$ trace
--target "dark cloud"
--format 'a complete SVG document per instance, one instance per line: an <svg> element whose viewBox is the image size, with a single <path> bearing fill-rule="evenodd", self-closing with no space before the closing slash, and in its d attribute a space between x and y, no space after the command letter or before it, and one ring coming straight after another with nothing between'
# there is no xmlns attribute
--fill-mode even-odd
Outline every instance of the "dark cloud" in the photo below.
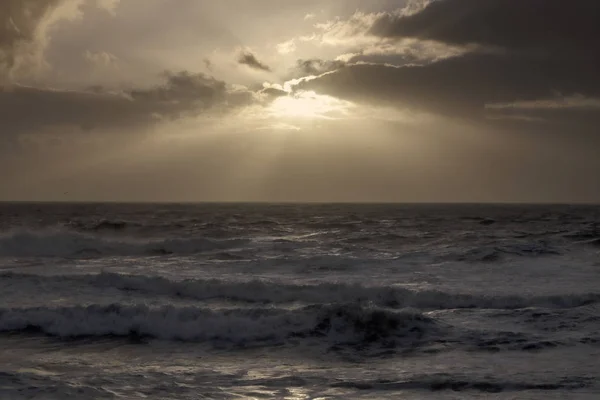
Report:
<svg viewBox="0 0 600 400"><path fill-rule="evenodd" d="M51 132L69 127L86 130L119 128L124 129L145 126L164 120L170 120L197 115L210 109L222 108L227 109L252 102L252 93L243 91L232 92L228 90L225 82L200 74L181 72L165 74L165 84L145 89L139 89L116 93L111 93L97 87L84 91L71 91L37 88L14 85L5 87L0 90L0 118L3 136L13 136L23 132L32 133Z"/></svg>
<svg viewBox="0 0 600 400"><path fill-rule="evenodd" d="M450 115L474 116L482 114L485 104L549 97L555 92L576 93L592 96L600 92L600 81L595 78L597 69L593 66L586 64L573 65L568 62L548 64L540 60L525 60L502 57L497 55L471 54L461 57L457 57L422 66L409 66L397 67L373 64L355 64L301 84L299 88L309 88L358 101L382 102L393 103L406 108L419 108Z"/></svg>
<svg viewBox="0 0 600 400"><path fill-rule="evenodd" d="M558 51L567 53L580 52L599 52L597 44L600 39L600 2L592 0L440 0L431 3L420 12L407 16L386 13L376 20L371 29L371 33L381 37L415 38L440 41L446 43L461 45L476 44L514 50L540 51L548 55L554 54Z"/></svg>
<svg viewBox="0 0 600 400"><path fill-rule="evenodd" d="M300 88L309 88L353 100L393 104L400 107L420 109L445 115L479 119L489 117L488 104L538 100L553 97L578 95L600 99L600 81L597 77L600 65L600 2L583 0L566 1L558 0L438 0L416 13L408 16L386 13L376 18L369 32L389 40L415 39L469 47L467 53L415 65L352 64L313 80L301 83ZM519 110L520 122L539 120L540 110ZM560 111L564 118L571 114L574 122L580 117L571 108ZM383 62L389 57L385 54L365 60ZM509 112L495 110L496 117Z"/></svg>
<svg viewBox="0 0 600 400"><path fill-rule="evenodd" d="M238 57L238 63L249 67L255 69L270 72L271 68L267 65L258 60L256 56L252 53L248 51L242 51Z"/></svg>

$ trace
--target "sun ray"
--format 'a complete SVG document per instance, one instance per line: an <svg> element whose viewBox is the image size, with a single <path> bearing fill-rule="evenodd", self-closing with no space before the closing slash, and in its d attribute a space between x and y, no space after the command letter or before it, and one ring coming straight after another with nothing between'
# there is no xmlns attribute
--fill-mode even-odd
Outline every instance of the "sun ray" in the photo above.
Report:
<svg viewBox="0 0 600 400"><path fill-rule="evenodd" d="M338 99L334 97L318 94L313 91L301 91L277 98L269 107L269 112L272 117L279 117L317 119L335 119L347 115L352 107L352 103Z"/></svg>

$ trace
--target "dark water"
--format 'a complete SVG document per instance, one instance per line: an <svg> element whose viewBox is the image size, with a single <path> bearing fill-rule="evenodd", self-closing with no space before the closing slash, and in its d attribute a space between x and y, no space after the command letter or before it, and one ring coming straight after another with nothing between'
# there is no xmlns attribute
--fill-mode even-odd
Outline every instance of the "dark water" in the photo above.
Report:
<svg viewBox="0 0 600 400"><path fill-rule="evenodd" d="M0 204L0 398L137 398L170 399L224 398L330 399L367 398L598 398L600 391L600 206L377 205L274 205L228 204L175 205L75 204Z"/></svg>

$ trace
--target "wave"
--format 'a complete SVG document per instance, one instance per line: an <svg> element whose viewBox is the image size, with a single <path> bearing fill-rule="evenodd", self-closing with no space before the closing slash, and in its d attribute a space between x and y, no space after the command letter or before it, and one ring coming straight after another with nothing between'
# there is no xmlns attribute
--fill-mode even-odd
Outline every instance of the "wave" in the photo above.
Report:
<svg viewBox="0 0 600 400"><path fill-rule="evenodd" d="M53 308L43 307L32 308L0 309L0 332L37 332L62 338L103 337L108 336L141 338L145 337L166 340L203 342L214 341L239 345L283 343L287 340L307 338L325 339L336 344L406 343L411 344L437 329L434 320L420 313L411 311L394 311L354 305L310 306L294 310L271 308L233 309L217 310L193 307L181 308L170 306L154 308L143 305L132 306L119 304Z"/></svg>
<svg viewBox="0 0 600 400"><path fill-rule="evenodd" d="M266 280L230 281L215 279L194 279L175 281L159 276L133 275L107 272L91 275L65 275L47 276L33 275L15 272L0 273L0 279L31 281L58 282L69 286L85 284L100 288L115 288L119 290L140 292L151 297L156 295L199 300L222 299L241 302L269 304L298 302L318 304L339 303L369 303L380 307L395 308L403 308L407 307L431 310L454 309L505 309L512 310L533 307L541 307L555 309L569 309L600 303L600 293L590 293L535 296L485 295L452 293L435 290L413 290L396 286L365 286L358 284L332 283L322 283L309 285L299 284L287 284Z"/></svg>
<svg viewBox="0 0 600 400"><path fill-rule="evenodd" d="M600 224L596 223L592 223L586 225L578 230L572 231L564 235L565 238L577 241L584 241L600 239Z"/></svg>
<svg viewBox="0 0 600 400"><path fill-rule="evenodd" d="M363 381L342 381L330 385L334 387L374 391L422 390L437 391L451 391L456 392L469 391L489 393L509 392L528 391L533 390L540 391L571 390L582 389L590 386L594 383L592 379L584 377L564 378L551 382L502 381L498 381L490 379L470 379L466 377L455 376L444 374L439 374L439 376L427 376L410 380L400 381L381 380Z"/></svg>
<svg viewBox="0 0 600 400"><path fill-rule="evenodd" d="M87 306L18 308L0 309L0 333L19 334L41 334L65 340L124 338L139 344L151 339L166 341L205 343L218 347L297 346L301 344L324 345L335 351L375 350L372 355L412 354L416 351L434 353L462 348L469 351L486 352L514 351L521 352L536 352L554 348L598 344L595 337L574 337L555 340L518 332L502 332L462 329L439 321L418 311L408 309L392 310L355 304L315 305L292 309L268 307L252 308L214 309L203 307L189 307L133 305L120 304L96 305Z"/></svg>
<svg viewBox="0 0 600 400"><path fill-rule="evenodd" d="M600 302L600 293L573 294L529 297L513 296L492 296L450 293L434 290L417 291L399 287L364 286L359 284L325 283L311 285L287 284L262 280L254 280L245 282L225 281L216 279L173 281L166 278L110 273L102 273L87 278L91 284L106 287L113 287L123 290L141 291L150 295L163 295L189 298L199 300L220 298L238 301L260 303L289 303L294 302L323 303L369 302L383 307L398 308L410 307L424 309L482 308L491 309L517 309L530 307L573 308Z"/></svg>
<svg viewBox="0 0 600 400"><path fill-rule="evenodd" d="M189 221L144 221L120 220L116 219L82 220L73 219L65 222L58 226L63 228L70 229L80 232L101 233L146 233L161 232L179 230L189 230L194 228L201 229L210 227L210 223L200 224L196 224Z"/></svg>
<svg viewBox="0 0 600 400"><path fill-rule="evenodd" d="M84 221L80 220L70 220L64 223L64 227L84 231L101 231L105 230L110 231L120 231L132 226L142 226L139 224L122 220L107 220L102 220Z"/></svg>
<svg viewBox="0 0 600 400"><path fill-rule="evenodd" d="M563 253L557 248L549 245L543 242L532 242L530 243L515 243L502 245L488 246L483 245L475 248L462 249L449 251L437 258L443 261L476 262L495 262L501 260L506 256L529 257L540 257L561 255Z"/></svg>
<svg viewBox="0 0 600 400"><path fill-rule="evenodd" d="M119 255L123 256L134 255L193 254L208 251L229 249L245 245L250 241L241 239L217 240L202 237L173 239L157 239L137 240L96 236L71 231L57 230L49 230L40 232L22 231L15 231L0 236L0 256L19 257L57 257Z"/></svg>

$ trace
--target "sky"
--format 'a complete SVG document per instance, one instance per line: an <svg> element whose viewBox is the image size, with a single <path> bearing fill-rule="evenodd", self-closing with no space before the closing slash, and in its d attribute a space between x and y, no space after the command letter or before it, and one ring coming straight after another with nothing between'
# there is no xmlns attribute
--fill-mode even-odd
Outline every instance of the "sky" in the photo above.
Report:
<svg viewBox="0 0 600 400"><path fill-rule="evenodd" d="M600 3L596 0L17 0L1 0L0 13L0 201L153 201L392 202L599 203L600 195Z"/></svg>

